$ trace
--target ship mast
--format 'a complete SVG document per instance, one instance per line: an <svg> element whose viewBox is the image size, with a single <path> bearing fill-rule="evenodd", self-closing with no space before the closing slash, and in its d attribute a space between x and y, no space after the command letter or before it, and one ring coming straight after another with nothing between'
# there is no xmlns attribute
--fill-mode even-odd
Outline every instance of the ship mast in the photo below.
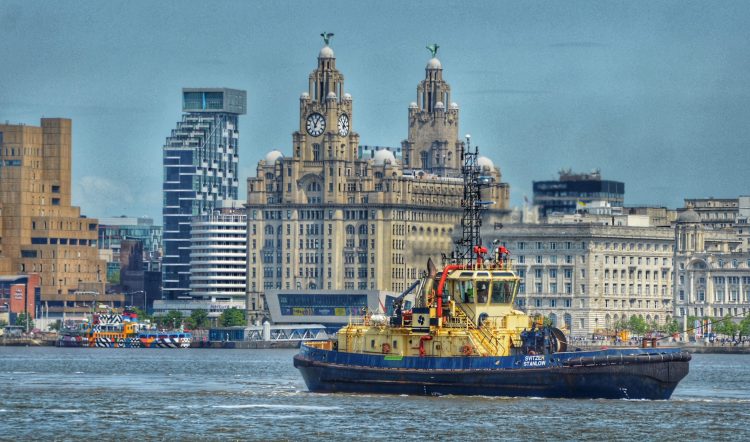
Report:
<svg viewBox="0 0 750 442"><path fill-rule="evenodd" d="M482 214L492 202L481 200L481 188L492 181L488 177L481 177L481 169L478 163L478 146L471 148L470 137L467 133L466 138L466 148L463 154L462 174L464 183L461 204L463 208L463 215L461 221L462 237L455 241L456 247L452 258L456 264L469 265L476 261L477 255L474 246L482 246L480 232L482 221Z"/></svg>

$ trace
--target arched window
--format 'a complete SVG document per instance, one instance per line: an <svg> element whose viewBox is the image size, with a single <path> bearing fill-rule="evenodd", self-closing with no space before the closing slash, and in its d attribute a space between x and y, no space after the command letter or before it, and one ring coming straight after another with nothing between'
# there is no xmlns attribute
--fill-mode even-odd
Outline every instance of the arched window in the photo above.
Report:
<svg viewBox="0 0 750 442"><path fill-rule="evenodd" d="M359 235L366 235L368 234L367 225L364 224L359 226Z"/></svg>
<svg viewBox="0 0 750 442"><path fill-rule="evenodd" d="M424 151L420 153L420 157L421 167L423 169L429 169L429 156L428 152Z"/></svg>
<svg viewBox="0 0 750 442"><path fill-rule="evenodd" d="M571 315L566 313L564 316L564 322L566 327L570 332L572 329L572 319Z"/></svg>
<svg viewBox="0 0 750 442"><path fill-rule="evenodd" d="M349 235L354 235L355 233L355 227L352 225L347 225L346 228L346 234Z"/></svg>
<svg viewBox="0 0 750 442"><path fill-rule="evenodd" d="M269 225L266 225L264 229L265 234L268 235L272 235L274 234L274 230L273 226Z"/></svg>

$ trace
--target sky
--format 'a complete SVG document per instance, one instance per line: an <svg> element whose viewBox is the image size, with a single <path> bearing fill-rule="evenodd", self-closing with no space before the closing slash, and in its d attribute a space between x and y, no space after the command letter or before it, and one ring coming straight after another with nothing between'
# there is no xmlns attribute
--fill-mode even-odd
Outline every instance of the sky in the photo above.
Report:
<svg viewBox="0 0 750 442"><path fill-rule="evenodd" d="M334 32L331 45L354 105L352 127L364 145L398 146L407 135L407 111L430 55L425 45L437 42L445 80L452 86L452 100L460 105L460 134L470 133L481 154L491 158L511 187L512 206L532 197L532 181L556 179L560 169L588 172L600 168L603 178L625 182L625 204L682 207L684 198L731 197L750 194L750 25L750 2L744 1L388 1L107 1L0 1L0 120L39 126L41 117L64 117L73 119L73 201L87 217L150 216L161 225L162 146L181 115L182 87L230 87L248 91L248 113L240 118L240 196L244 199L246 177L255 175L257 162L272 148L291 155L292 134L298 127L299 101L323 44L320 32Z"/></svg>

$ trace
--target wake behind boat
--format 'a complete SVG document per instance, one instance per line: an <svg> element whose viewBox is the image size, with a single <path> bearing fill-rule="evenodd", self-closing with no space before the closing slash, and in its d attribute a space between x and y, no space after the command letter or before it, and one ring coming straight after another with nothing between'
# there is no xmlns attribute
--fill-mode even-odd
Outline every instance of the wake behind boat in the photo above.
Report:
<svg viewBox="0 0 750 442"><path fill-rule="evenodd" d="M343 327L334 340L302 344L300 352L294 358L294 364L300 371L310 391L436 395L450 394L459 395L518 396L585 398L668 399L678 384L688 373L690 354L675 348L622 348L591 351L570 351L565 334L559 329L539 323L513 306L521 278L514 272L508 250L499 245L490 250L482 246L479 234L481 212L486 205L479 198L482 182L476 162L478 152L469 147L464 155L464 236L456 242L458 246L441 271L429 270L395 301L392 315L368 315ZM415 290L413 306L405 299Z"/></svg>

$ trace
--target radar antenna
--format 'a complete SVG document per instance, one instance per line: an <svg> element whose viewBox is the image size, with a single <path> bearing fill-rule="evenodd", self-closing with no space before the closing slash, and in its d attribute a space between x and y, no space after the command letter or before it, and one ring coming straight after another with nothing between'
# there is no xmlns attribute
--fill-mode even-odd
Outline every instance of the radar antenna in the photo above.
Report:
<svg viewBox="0 0 750 442"><path fill-rule="evenodd" d="M478 254L475 247L482 247L480 232L482 221L482 215L493 202L481 200L481 187L486 186L481 175L481 168L478 164L478 146L472 147L470 143L470 135L466 135L466 148L463 154L463 164L462 168L463 182L463 196L461 203L463 214L461 222L462 237L455 241L456 246L453 258L457 264L469 265L476 260Z"/></svg>

